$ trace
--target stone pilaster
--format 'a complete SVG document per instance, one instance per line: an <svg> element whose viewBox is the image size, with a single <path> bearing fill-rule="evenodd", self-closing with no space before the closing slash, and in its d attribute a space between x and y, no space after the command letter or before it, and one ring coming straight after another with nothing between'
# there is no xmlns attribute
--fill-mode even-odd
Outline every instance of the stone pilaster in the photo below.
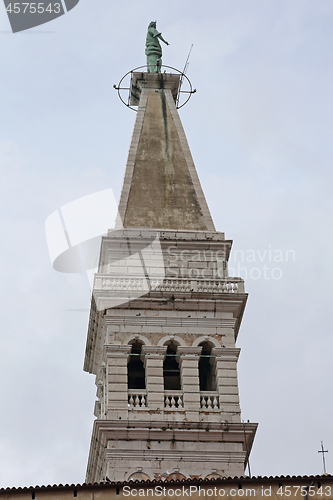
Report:
<svg viewBox="0 0 333 500"><path fill-rule="evenodd" d="M127 368L128 358L132 345L106 345L104 346L106 353L106 380L107 400L106 404L107 408L107 418L112 419L127 418L128 414L128 396L127 373Z"/></svg>
<svg viewBox="0 0 333 500"><path fill-rule="evenodd" d="M228 421L230 417L233 422L240 422L240 410L238 390L237 369L237 363L240 351L240 349L234 348L212 348L212 355L215 356L216 376L216 382L219 395L219 404L221 412L228 414Z"/></svg>
<svg viewBox="0 0 333 500"><path fill-rule="evenodd" d="M187 347L179 346L177 349L177 353L180 357L181 387L182 386L184 407L187 420L199 421L200 399L199 367L198 367L200 352L201 354L202 347Z"/></svg>
<svg viewBox="0 0 333 500"><path fill-rule="evenodd" d="M145 368L147 399L147 406L149 410L159 410L163 413L164 407L164 390L163 367L163 363L167 349L167 346L143 346L142 349L143 359Z"/></svg>

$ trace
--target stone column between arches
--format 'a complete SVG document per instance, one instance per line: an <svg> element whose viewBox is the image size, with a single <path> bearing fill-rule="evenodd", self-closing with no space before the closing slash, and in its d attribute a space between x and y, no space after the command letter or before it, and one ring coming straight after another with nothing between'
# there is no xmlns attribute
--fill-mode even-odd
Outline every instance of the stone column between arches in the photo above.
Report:
<svg viewBox="0 0 333 500"><path fill-rule="evenodd" d="M163 367L164 358L167 350L167 346L147 346L143 345L142 350L143 360L145 368L147 399L147 408L150 410L160 411L163 415L164 407L164 390Z"/></svg>
<svg viewBox="0 0 333 500"><path fill-rule="evenodd" d="M132 345L105 345L104 347L106 354L106 380L107 400L106 404L107 408L107 419L123 419L128 417L128 398L127 375L127 364Z"/></svg>
<svg viewBox="0 0 333 500"><path fill-rule="evenodd" d="M231 422L241 422L238 387L237 368L237 363L240 351L238 348L227 348L223 347L219 348L216 347L212 349L212 354L215 358L216 377L217 391L218 389L220 410L224 418Z"/></svg>
<svg viewBox="0 0 333 500"><path fill-rule="evenodd" d="M180 355L181 386L183 393L183 397L184 409L186 413L186 419L189 421L199 421L200 399L199 368L199 358L201 353L202 347L192 347L178 346L177 351L177 355Z"/></svg>

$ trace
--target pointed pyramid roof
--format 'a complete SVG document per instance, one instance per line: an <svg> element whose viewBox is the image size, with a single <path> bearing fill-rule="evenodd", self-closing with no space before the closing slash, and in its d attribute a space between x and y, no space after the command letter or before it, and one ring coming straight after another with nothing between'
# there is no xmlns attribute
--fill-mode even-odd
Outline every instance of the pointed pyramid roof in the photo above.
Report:
<svg viewBox="0 0 333 500"><path fill-rule="evenodd" d="M135 89L139 89L140 99L127 165L124 183L119 207L119 211L124 227L146 227L158 229L193 230L215 230L214 226L194 165L183 128L175 104L175 84L178 89L179 75L163 75L151 73L142 73L138 75L134 73L132 79L132 88L134 87L133 78L135 78Z"/></svg>

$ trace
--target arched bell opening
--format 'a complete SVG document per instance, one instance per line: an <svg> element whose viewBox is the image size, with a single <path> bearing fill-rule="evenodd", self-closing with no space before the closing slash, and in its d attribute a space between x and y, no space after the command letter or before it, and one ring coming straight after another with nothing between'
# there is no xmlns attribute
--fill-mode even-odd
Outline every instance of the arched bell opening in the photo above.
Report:
<svg viewBox="0 0 333 500"><path fill-rule="evenodd" d="M141 358L142 348L143 343L137 340L132 343L132 347L127 366L128 378L128 389L146 389L145 374L145 370L143 362Z"/></svg>
<svg viewBox="0 0 333 500"><path fill-rule="evenodd" d="M214 347L211 343L207 342L203 342L199 344L202 348L199 361L199 373L200 391L216 391L216 387L215 364L214 359L212 356L212 348Z"/></svg>
<svg viewBox="0 0 333 500"><path fill-rule="evenodd" d="M164 390L167 391L181 391L181 383L179 362L176 355L178 344L172 340L168 342L163 345L167 345L167 350L163 366Z"/></svg>

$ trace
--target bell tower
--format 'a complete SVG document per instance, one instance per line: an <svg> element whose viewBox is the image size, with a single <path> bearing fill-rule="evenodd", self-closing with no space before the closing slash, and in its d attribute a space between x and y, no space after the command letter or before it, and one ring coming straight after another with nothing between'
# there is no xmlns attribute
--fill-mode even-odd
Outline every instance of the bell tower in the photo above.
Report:
<svg viewBox="0 0 333 500"><path fill-rule="evenodd" d="M237 364L240 349L235 346L247 298L242 278L228 276L228 262L232 241L225 239L224 233L216 231L200 184L176 106L182 75L171 73L152 73L132 71L129 104L138 108L127 164L116 227L102 241L99 266L94 282L84 368L96 376L97 397L86 481L142 479L212 478L243 475L257 427L255 423L242 423L238 393Z"/></svg>

